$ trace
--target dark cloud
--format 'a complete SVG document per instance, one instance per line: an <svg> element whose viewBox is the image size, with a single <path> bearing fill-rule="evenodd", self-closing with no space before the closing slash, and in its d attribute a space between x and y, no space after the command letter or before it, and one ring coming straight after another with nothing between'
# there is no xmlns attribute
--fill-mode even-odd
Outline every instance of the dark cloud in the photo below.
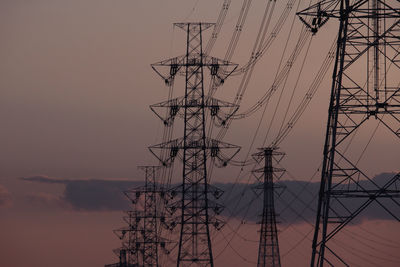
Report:
<svg viewBox="0 0 400 267"><path fill-rule="evenodd" d="M129 202L122 192L125 190L140 186L140 182L117 180L74 180L56 179L40 176L35 177L23 178L23 180L44 183L58 183L66 185L62 198L62 200L75 210L95 211L106 210L124 210L129 209ZM314 223L315 214L317 205L317 197L320 186L318 182L290 181L282 181L277 183L275 207L280 221L284 223L305 222ZM226 192L222 196L218 201L226 207L222 215L236 218L245 221L258 221L262 206L262 199L261 192L257 190L255 184L250 185L242 184L221 184L214 185ZM369 219L394 219L382 206L383 206L394 212L398 216L400 216L400 207L393 200L381 198L379 202L373 201L357 218L357 222ZM360 206L367 200L364 198L355 199L351 198L339 200L350 210L354 210ZM384 173L376 176L373 180L377 185L382 185L395 175L392 173ZM343 209L338 201L332 200L332 208L336 211L343 213ZM370 182L363 181L359 183L363 188L372 189L373 187ZM47 201L61 201L56 197L55 199L44 199Z"/></svg>
<svg viewBox="0 0 400 267"><path fill-rule="evenodd" d="M59 179L42 176L35 176L33 177L24 177L20 179L27 181L54 184L65 184L65 189L62 198L70 207L76 210L88 211L125 210L129 208L129 202L122 191L139 186L142 183L122 180L75 180ZM60 201L60 199L53 199L56 201Z"/></svg>
<svg viewBox="0 0 400 267"><path fill-rule="evenodd" d="M0 208L4 207L8 207L12 205L12 200L11 195L7 189L2 185L0 185Z"/></svg>
<svg viewBox="0 0 400 267"><path fill-rule="evenodd" d="M317 206L318 194L320 186L320 182L288 181L282 181L277 183L275 206L279 221L283 223L306 222L313 224L315 219ZM221 198L227 209L224 213L227 216L237 217L241 220L259 221L262 208L262 198L261 193L255 190L256 185L246 185L218 184L217 186L227 192L232 192L226 194ZM363 220L376 219L390 220L395 218L384 209L386 208L399 218L400 216L400 202L398 198L394 200L387 198L380 198L379 201L374 201L363 210L356 218L353 222L357 223ZM343 215L350 214L343 208L342 203L348 210L353 212L361 206L365 202L369 200L365 198L344 198L338 199L331 198L331 211ZM369 181L360 181L359 186L367 190L376 188L372 183L382 186L393 177L396 173L382 173L373 178L373 183ZM355 189L355 184L347 184L340 189ZM388 189L400 188L400 180L397 184Z"/></svg>

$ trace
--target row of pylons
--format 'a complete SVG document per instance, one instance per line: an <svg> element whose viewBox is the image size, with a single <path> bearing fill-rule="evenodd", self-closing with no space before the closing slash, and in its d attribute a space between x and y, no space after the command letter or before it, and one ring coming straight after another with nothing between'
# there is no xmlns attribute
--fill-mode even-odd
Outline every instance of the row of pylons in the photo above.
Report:
<svg viewBox="0 0 400 267"><path fill-rule="evenodd" d="M224 209L216 200L222 195L222 191L210 184L210 178L207 171L207 163L214 162L219 166L226 166L231 158L238 152L239 147L226 143L207 135L207 124L210 120L223 127L237 109L236 105L213 98L213 92L204 91L205 70L209 71L213 89L221 85L238 65L204 54L202 47L202 32L214 25L210 23L179 23L174 24L186 32L186 54L156 63L151 66L163 79L168 86L172 86L177 75L185 77L185 95L150 106L165 126L163 142L149 148L159 161L161 165L145 167L145 186L130 190L126 194L133 204L124 218L128 226L115 231L122 241L122 247L115 251L120 259L119 263L106 266L160 266L160 253L169 253L176 248L176 266L214 266L211 238L211 228L219 230L225 222L216 216ZM334 67L321 175L321 181L312 249L311 266L351 266L330 244L336 235L373 202L377 202L399 222L400 216L382 203L378 199L391 199L398 207L400 173L396 174L383 185L377 184L360 169L347 154L346 142L367 122L374 119L383 127L387 128L399 141L400 135L400 43L398 39L400 32L400 1L363 0L359 1L343 0L324 0L298 13L301 20L314 34L330 19L340 19L335 63ZM281 157L276 147L264 147L252 156L262 167L255 171L259 181L257 189L262 191L263 199L257 267L281 266L274 202L275 174L283 170L274 167L274 157ZM176 186L171 183L170 169L177 159L181 160L183 170L182 181ZM171 139L171 128L176 118L183 118L183 138ZM179 240L170 240L162 236L165 229L172 231L179 226ZM360 65L368 67L362 76L356 66ZM231 153L221 153L222 149ZM365 181L370 182L367 188Z"/></svg>

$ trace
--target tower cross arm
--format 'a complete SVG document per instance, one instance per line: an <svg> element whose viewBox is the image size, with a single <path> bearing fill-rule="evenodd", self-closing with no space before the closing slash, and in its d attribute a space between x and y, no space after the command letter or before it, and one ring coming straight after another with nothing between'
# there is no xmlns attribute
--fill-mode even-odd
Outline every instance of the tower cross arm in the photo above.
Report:
<svg viewBox="0 0 400 267"><path fill-rule="evenodd" d="M218 77L222 82L235 71L238 66L238 64L214 57L203 54L196 60L192 58L188 59L185 55L175 57L164 60L151 64L152 69L167 83L168 83L178 74L184 75L186 73L183 67L190 66L202 66L207 67L210 71L211 75Z"/></svg>
<svg viewBox="0 0 400 267"><path fill-rule="evenodd" d="M340 13L340 6L341 0L325 0L317 3L301 11L296 13L299 17L299 18L306 26L314 34L327 22L329 18L333 17L336 18L340 18L341 14Z"/></svg>

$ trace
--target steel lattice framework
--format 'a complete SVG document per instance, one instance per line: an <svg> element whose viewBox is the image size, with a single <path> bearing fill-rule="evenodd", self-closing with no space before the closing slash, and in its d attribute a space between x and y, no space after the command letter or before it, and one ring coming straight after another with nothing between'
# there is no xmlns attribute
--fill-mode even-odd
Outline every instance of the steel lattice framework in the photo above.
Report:
<svg viewBox="0 0 400 267"><path fill-rule="evenodd" d="M138 167L145 172L145 185L131 190L125 191L126 196L136 205L136 212L138 213L136 216L137 230L135 243L136 249L139 253L139 266L148 267L155 267L159 266L158 260L159 248L160 246L164 248L165 241L159 235L159 231L160 223L164 217L160 211L160 207L158 207L160 197L164 195L164 190L157 185L156 182L160 166L142 166Z"/></svg>
<svg viewBox="0 0 400 267"><path fill-rule="evenodd" d="M122 242L122 246L119 248L113 250L115 254L119 257L119 263L105 265L105 267L135 267L139 266L139 252L136 246L136 241L138 237L138 220L140 217L135 210L126 211L126 215L123 218L127 225L127 226L117 229L113 231L118 237Z"/></svg>
<svg viewBox="0 0 400 267"><path fill-rule="evenodd" d="M264 166L253 171L256 177L260 180L260 184L256 188L256 190L261 191L263 196L263 208L261 218L261 223L260 236L257 267L279 267L281 266L279 249L277 223L275 209L275 191L274 176L278 173L283 173L283 169L274 168L273 163L273 159L279 162L283 155L283 153L276 152L274 148L268 147L259 149L261 151L252 155L256 162L263 162ZM259 177L260 173L262 177Z"/></svg>
<svg viewBox="0 0 400 267"><path fill-rule="evenodd" d="M128 225L113 231L122 241L122 247L114 251L120 258L120 263L116 265L109 266L132 267L136 266L151 267L155 267L159 266L159 247L168 253L166 246L167 240L160 236L160 224L166 220L161 210L160 205L165 194L164 190L155 182L159 174L160 166L141 166L138 168L145 172L145 182L144 186L139 187L125 191L124 193L132 203L133 210L127 211L123 219Z"/></svg>
<svg viewBox="0 0 400 267"><path fill-rule="evenodd" d="M177 222L180 226L180 233L177 262L177 266L213 266L213 260L209 224L213 225L218 229L223 226L223 222L215 218L214 213L221 212L222 206L211 200L210 194L217 198L222 194L221 190L210 185L206 166L208 159L222 161L224 166L238 151L239 147L218 141L206 135L206 121L209 114L213 120L223 123L238 109L232 104L205 95L204 88L204 68L210 69L211 78L214 85L221 85L237 66L237 65L204 54L202 47L202 35L203 31L215 25L210 23L177 23L173 24L186 32L187 39L186 54L177 57L152 64L153 69L161 76L168 85L172 84L176 74L184 75L185 79L185 96L150 106L152 110L162 119L165 125L173 123L176 116L182 117L184 121L183 137L150 147L150 151L159 159L164 166L171 166L176 157L181 158L183 163L182 184L169 192L171 196L180 195L180 199L169 204L168 210L172 213L179 211ZM170 150L169 157L165 158L159 150ZM165 117L163 112L158 112L160 108L170 110ZM225 150L229 153L222 154L221 150ZM223 113L226 108L231 113Z"/></svg>
<svg viewBox="0 0 400 267"><path fill-rule="evenodd" d="M332 241L340 231L369 206L373 203L385 210L399 222L400 214L397 209L400 205L398 198L400 194L399 188L400 172L383 184L378 184L357 166L359 162L352 158L349 146L356 133L364 130L367 123L373 121L379 126L386 128L394 135L396 142L400 141L400 38L400 2L396 0L391 1L377 0L325 0L298 13L301 19L314 33L331 18L339 19L339 31L337 45L336 59L333 74L332 86L321 176L321 182L312 251L311 266L349 266L348 262L334 247ZM378 157L385 157L384 153Z"/></svg>

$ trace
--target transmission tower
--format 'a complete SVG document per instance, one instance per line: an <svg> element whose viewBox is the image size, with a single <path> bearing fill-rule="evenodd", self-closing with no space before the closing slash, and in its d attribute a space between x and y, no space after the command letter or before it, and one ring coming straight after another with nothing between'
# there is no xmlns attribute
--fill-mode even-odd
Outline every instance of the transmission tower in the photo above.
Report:
<svg viewBox="0 0 400 267"><path fill-rule="evenodd" d="M334 68L326 136L317 214L312 249L311 266L349 266L348 261L335 249L332 242L339 232L371 204L375 203L386 211L398 221L400 221L400 214L392 210L400 206L397 199L400 195L399 186L400 172L382 185L376 182L358 167L358 160L353 156L355 152L348 148L356 133L364 131L367 123L373 121L377 126L386 127L393 135L397 143L400 137L400 90L399 86L400 68L400 1L370 0L324 0L298 13L302 21L315 33L331 18L339 20L339 28L336 57ZM379 157L386 157L383 153ZM388 201L393 206L388 206Z"/></svg>
<svg viewBox="0 0 400 267"><path fill-rule="evenodd" d="M122 243L122 247L112 250L119 258L119 262L117 263L105 265L105 267L135 267L139 266L139 252L136 246L136 242L138 235L138 225L140 217L136 209L135 203L133 210L128 211L124 212L127 214L123 218L127 225L113 231Z"/></svg>
<svg viewBox="0 0 400 267"><path fill-rule="evenodd" d="M114 252L120 256L120 265L126 267L134 266L153 267L159 266L159 248L163 248L164 252L168 253L166 246L167 240L160 237L160 225L165 222L165 216L160 212L161 208L162 200L165 196L164 191L156 182L160 166L142 166L138 167L145 172L145 182L144 186L128 190L123 193L131 200L133 206L133 210L127 211L124 219L128 226L115 230L115 234L122 240L122 247Z"/></svg>
<svg viewBox="0 0 400 267"><path fill-rule="evenodd" d="M139 252L136 246L136 242L138 234L138 219L137 221L138 215L135 209L130 211L126 211L126 215L123 218L127 225L127 226L114 230L114 232L122 242L122 246L114 250L114 252L119 258L119 262L114 264L106 265L104 267L137 267L139 264Z"/></svg>
<svg viewBox="0 0 400 267"><path fill-rule="evenodd" d="M277 226L274 200L275 196L275 190L276 186L274 183L274 178L277 173L283 173L283 169L274 168L273 163L274 159L277 163L281 160L283 153L276 152L274 148L268 147L264 148L260 148L258 153L253 154L253 158L258 162L265 165L261 168L252 171L260 182L256 189L257 191L261 191L263 196L263 208L261 218L261 223L260 236L257 267L281 267L279 250Z"/></svg>
<svg viewBox="0 0 400 267"><path fill-rule="evenodd" d="M210 118L215 122L222 124L238 109L235 105L214 98L205 94L204 85L204 69L206 68L210 70L213 87L222 84L238 65L203 54L202 45L202 32L214 25L210 23L177 23L173 25L186 31L187 42L185 55L152 64L153 69L163 78L166 84L170 85L177 74L183 75L185 79L185 89L184 96L173 99L151 106L152 110L162 119L165 125L171 124L176 116L182 117L184 121L183 137L150 147L150 151L159 159L164 166L170 166L178 156L183 162L183 175L181 185L171 190L171 196L179 195L181 199L169 204L168 208L173 214L177 209L180 213L177 218L177 222L180 226L180 233L177 260L177 266L214 266L213 260L209 224L213 225L219 230L224 223L213 215L222 211L222 206L211 200L209 194L216 198L222 195L222 191L209 184L209 179L207 171L207 161L219 162L224 166L238 152L239 147L216 140L206 135L206 121ZM160 156L159 150L170 150L169 157ZM168 108L167 116L161 115L160 108ZM231 112L223 112L227 109ZM225 149L225 153L220 152Z"/></svg>

